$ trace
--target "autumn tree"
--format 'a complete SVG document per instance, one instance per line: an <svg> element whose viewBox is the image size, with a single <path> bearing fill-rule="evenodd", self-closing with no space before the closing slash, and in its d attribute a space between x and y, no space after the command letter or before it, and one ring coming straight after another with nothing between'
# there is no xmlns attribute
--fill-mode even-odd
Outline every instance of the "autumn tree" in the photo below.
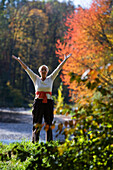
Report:
<svg viewBox="0 0 113 170"><path fill-rule="evenodd" d="M58 40L57 45L56 45L58 50L56 52L60 59L62 59L63 55L68 53L72 53L72 57L69 60L65 65L63 71L62 79L65 83L65 84L69 85L70 93L70 95L75 94L74 96L74 100L80 99L84 97L86 95L88 99L93 93L89 89L85 87L83 82L81 82L81 76L87 69L91 69L88 71L92 71L93 79L92 81L96 78L98 69L102 66L112 62L113 50L113 44L112 21L113 23L112 14L112 8L110 8L110 5L111 1L101 0L94 0L91 5L89 9L84 9L80 7L77 9L75 11L67 20L68 31L66 33L64 37L64 41L62 42ZM73 81L76 79L78 81ZM102 77L101 74L100 77Z"/></svg>

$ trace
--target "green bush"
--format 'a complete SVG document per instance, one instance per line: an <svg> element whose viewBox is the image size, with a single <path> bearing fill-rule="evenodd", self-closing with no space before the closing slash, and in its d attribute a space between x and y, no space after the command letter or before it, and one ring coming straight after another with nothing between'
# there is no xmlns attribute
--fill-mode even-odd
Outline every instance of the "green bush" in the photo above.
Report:
<svg viewBox="0 0 113 170"><path fill-rule="evenodd" d="M78 170L84 169L103 170L109 170L113 169L113 89L110 82L105 86L106 82L102 82L102 83L96 79L93 80L93 84L89 79L85 82L88 87L88 88L95 91L94 95L92 97L88 99L86 95L85 101L86 100L87 100L86 104L81 104L77 103L78 109L73 111L72 115L72 120L64 122L65 129L62 124L59 125L57 130L58 134L60 134L65 135L66 141L63 145L59 147L60 152L64 157L64 153L69 153L67 154L71 156L67 159L72 161L73 167L74 168ZM66 158L64 160L68 162Z"/></svg>
<svg viewBox="0 0 113 170"><path fill-rule="evenodd" d="M59 170L57 169L64 170L69 170L67 169L74 170L82 170L80 169L87 170L92 170L96 169L103 170L111 170L113 167L113 130L112 132L111 127L108 123L106 127L102 125L102 126L98 127L98 129L93 131L89 130L86 134L86 130L78 125L77 126L78 129L74 130L74 138L71 140L65 139L67 140L63 143L52 141L54 142L40 143L33 144L30 142L26 142L24 141L20 143L16 143L8 145L0 144L0 169L7 170L5 169L12 170L18 170L22 169L23 170L40 169ZM91 116L88 121L87 119L86 122L93 121ZM92 129L96 126L98 126L96 124L92 124Z"/></svg>

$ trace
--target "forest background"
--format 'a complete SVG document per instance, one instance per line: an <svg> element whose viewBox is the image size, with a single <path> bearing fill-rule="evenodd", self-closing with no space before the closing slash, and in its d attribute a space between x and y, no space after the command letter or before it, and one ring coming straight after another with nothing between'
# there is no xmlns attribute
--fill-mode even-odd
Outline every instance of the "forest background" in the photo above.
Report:
<svg viewBox="0 0 113 170"><path fill-rule="evenodd" d="M58 89L62 78L63 84L63 96L65 96L65 102L69 102L70 98L73 103L81 102L83 104L95 96L100 97L110 90L109 95L112 96L113 62L113 12L112 8L113 0L93 0L91 6L85 9L80 6L77 8L73 5L73 1L64 2L60 2L56 0L50 1L15 1L0 1L0 45L0 85L0 106L21 107L28 107L28 104L32 103L34 96L34 88L32 82L18 63L12 59L12 54L13 54L19 57L36 73L38 72L38 67L43 64L48 65L50 70L49 74L54 70L65 55L72 53L72 57L67 61L63 68L61 76L58 76L54 83L53 95L57 94ZM84 77L84 71L86 74ZM96 85L98 85L96 89Z"/></svg>
<svg viewBox="0 0 113 170"><path fill-rule="evenodd" d="M67 28L65 24L67 16L71 14L75 9L73 4L71 1L67 2L60 2L56 0L50 1L40 1L16 0L6 1L2 0L0 3L0 107L28 107L28 104L32 103L34 98L34 89L33 84L25 72L17 62L12 59L13 54L16 56L21 58L34 72L38 74L38 67L43 64L49 65L49 74L56 68L59 63L55 53L56 49L56 44L58 39L63 40L64 33L66 32ZM57 91L61 81L59 75L54 84L53 95L57 94ZM65 100L68 102L68 90L64 85Z"/></svg>

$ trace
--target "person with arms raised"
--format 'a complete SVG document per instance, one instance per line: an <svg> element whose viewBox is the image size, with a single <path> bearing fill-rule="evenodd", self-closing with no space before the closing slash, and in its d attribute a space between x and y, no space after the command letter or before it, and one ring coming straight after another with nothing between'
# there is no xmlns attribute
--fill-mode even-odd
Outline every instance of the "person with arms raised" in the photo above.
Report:
<svg viewBox="0 0 113 170"><path fill-rule="evenodd" d="M37 124L41 125L42 123L42 118L44 117L45 124L48 125L49 128L48 128L46 136L46 141L50 141L53 140L52 129L49 127L51 127L54 116L53 115L53 106L52 91L53 83L59 72L60 71L67 60L71 55L70 53L69 55L65 56L64 54L64 59L57 67L49 76L47 76L49 69L46 65L44 65L40 66L38 70L40 74L41 77L40 77L36 74L27 66L26 65L20 58L13 55L12 57L20 63L23 68L27 73L30 77L33 82L35 89L35 97L33 105L32 113L33 119L33 126L32 137L32 141L33 143L39 141L40 129L41 128L37 128Z"/></svg>

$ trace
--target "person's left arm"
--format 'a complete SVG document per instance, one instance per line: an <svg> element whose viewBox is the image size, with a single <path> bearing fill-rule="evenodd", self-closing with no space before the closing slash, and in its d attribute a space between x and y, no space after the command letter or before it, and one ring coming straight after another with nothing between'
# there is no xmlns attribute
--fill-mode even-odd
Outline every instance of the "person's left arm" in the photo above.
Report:
<svg viewBox="0 0 113 170"><path fill-rule="evenodd" d="M50 75L53 80L55 79L59 72L60 71L67 60L72 54L68 54L70 55L65 56L67 55L64 55L64 59L57 67L52 73L51 75Z"/></svg>

